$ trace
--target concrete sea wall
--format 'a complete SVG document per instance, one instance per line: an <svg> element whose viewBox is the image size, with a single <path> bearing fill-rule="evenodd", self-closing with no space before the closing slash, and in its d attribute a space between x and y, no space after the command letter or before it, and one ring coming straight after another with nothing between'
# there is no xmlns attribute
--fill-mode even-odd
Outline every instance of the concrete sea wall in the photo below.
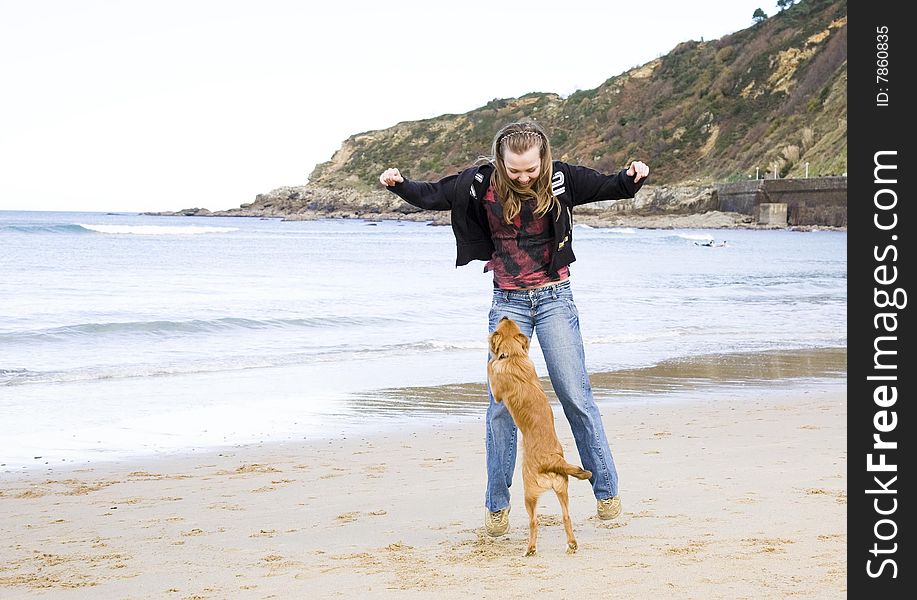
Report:
<svg viewBox="0 0 917 600"><path fill-rule="evenodd" d="M717 184L716 189L719 210L747 214L758 217L761 204L786 204L787 225L819 225L835 227L847 227L847 177L819 177L803 179L762 179L726 184Z"/></svg>

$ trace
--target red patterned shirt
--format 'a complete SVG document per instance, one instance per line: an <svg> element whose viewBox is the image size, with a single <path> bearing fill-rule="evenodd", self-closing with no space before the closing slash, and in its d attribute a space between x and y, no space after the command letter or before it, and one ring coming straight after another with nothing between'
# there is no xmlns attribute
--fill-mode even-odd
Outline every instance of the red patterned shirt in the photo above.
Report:
<svg viewBox="0 0 917 600"><path fill-rule="evenodd" d="M495 249L491 259L486 264L485 271L493 271L495 286L501 289L523 289L537 287L569 278L569 269L566 265L553 277L549 275L548 270L550 263L550 246L553 242L553 234L550 227L549 215L538 217L533 212L534 205L532 201L523 202L520 212L508 225L504 220L502 203L496 198L492 185L485 194L484 203Z"/></svg>

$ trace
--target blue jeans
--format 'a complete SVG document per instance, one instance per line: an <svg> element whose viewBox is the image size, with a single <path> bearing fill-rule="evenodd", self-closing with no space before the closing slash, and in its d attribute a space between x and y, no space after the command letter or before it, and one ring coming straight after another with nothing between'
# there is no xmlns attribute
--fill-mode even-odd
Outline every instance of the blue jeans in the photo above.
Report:
<svg viewBox="0 0 917 600"><path fill-rule="evenodd" d="M594 473L590 481L596 498L602 500L619 494L617 474L598 408L594 400L585 364L585 357L577 309L574 303L570 282L566 280L558 284L532 290L494 290L493 302L489 317L489 332L493 331L501 318L506 317L514 320L530 339L534 333L542 350L552 385L570 424L583 468ZM517 429L508 410L503 403L497 403L488 389L489 397L486 424L487 487L485 505L489 511L495 512L508 506L517 450Z"/></svg>

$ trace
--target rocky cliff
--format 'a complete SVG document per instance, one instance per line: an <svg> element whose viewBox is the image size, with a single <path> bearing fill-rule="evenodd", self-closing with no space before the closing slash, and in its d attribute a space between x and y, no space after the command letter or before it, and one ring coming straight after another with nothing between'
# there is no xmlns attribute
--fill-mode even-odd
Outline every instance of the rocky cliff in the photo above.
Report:
<svg viewBox="0 0 917 600"><path fill-rule="evenodd" d="M754 176L802 177L808 163L810 176L840 175L846 171L847 149L847 0L805 0L751 27L713 41L685 41L663 57L607 80L596 89L579 91L565 98L549 93L531 93L520 98L498 99L467 113L401 123L387 129L358 133L348 138L328 162L317 165L310 177L311 184L335 188L376 189L378 173L394 164L413 179L431 180L456 172L489 151L493 135L502 124L521 119L536 119L549 133L556 158L612 173L638 158L652 166L652 182L657 185L709 184L744 180Z"/></svg>

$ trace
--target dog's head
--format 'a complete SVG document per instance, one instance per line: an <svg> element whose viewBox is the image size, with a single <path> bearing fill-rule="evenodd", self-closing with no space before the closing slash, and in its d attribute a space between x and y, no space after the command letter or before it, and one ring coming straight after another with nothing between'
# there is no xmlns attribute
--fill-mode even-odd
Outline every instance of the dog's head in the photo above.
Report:
<svg viewBox="0 0 917 600"><path fill-rule="evenodd" d="M503 317L489 337L490 350L493 357L497 359L501 359L513 356L523 356L528 354L530 342L529 338L521 331L516 322L507 317Z"/></svg>

